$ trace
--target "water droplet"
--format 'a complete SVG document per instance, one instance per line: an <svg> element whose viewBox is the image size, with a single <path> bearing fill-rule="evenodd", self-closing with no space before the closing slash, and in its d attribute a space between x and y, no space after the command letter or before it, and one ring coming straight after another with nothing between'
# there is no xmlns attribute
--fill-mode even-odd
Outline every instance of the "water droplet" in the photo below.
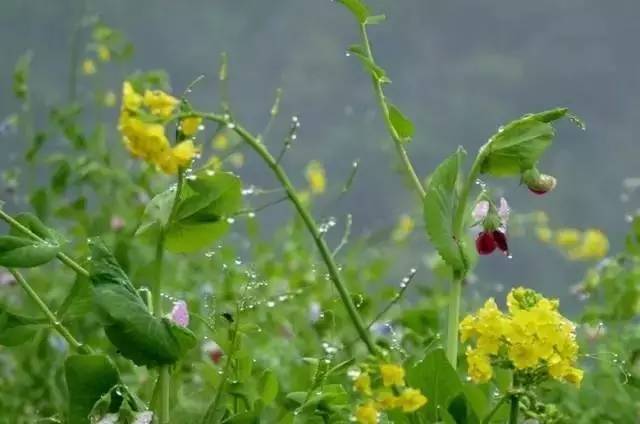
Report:
<svg viewBox="0 0 640 424"><path fill-rule="evenodd" d="M227 223L232 224L235 222L235 219L231 217L228 217L226 220Z"/></svg>

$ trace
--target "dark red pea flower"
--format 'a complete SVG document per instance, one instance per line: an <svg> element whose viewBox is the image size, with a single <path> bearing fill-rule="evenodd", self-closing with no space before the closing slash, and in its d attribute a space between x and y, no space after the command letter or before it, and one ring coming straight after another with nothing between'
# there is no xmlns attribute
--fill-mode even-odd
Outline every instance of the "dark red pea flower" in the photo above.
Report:
<svg viewBox="0 0 640 424"><path fill-rule="evenodd" d="M505 255L508 255L509 253L508 249L508 245L505 233L499 230L494 230L492 234L496 244L497 248L502 251Z"/></svg>
<svg viewBox="0 0 640 424"><path fill-rule="evenodd" d="M218 344L213 341L207 341L202 347L203 352L209 357L214 364L219 364L221 360L224 355L222 348Z"/></svg>
<svg viewBox="0 0 640 424"><path fill-rule="evenodd" d="M495 250L497 245L492 233L484 231L479 233L475 241L478 254L483 255L489 255Z"/></svg>

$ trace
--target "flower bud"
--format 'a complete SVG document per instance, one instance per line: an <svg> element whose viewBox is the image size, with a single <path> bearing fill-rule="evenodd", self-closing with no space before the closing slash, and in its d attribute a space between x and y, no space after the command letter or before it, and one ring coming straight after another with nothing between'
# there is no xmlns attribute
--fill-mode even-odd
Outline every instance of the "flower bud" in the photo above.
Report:
<svg viewBox="0 0 640 424"><path fill-rule="evenodd" d="M492 232L492 234L493 238L498 249L500 249L504 254L508 255L509 253L507 241L505 233L499 230L496 230Z"/></svg>
<svg viewBox="0 0 640 424"><path fill-rule="evenodd" d="M202 351L211 359L214 364L219 364L224 353L221 347L215 342L210 340L205 343L202 347Z"/></svg>
<svg viewBox="0 0 640 424"><path fill-rule="evenodd" d="M483 255L489 255L495 250L497 245L492 233L484 231L479 233L475 241L478 254Z"/></svg>
<svg viewBox="0 0 640 424"><path fill-rule="evenodd" d="M532 168L522 173L522 180L527 186L530 191L538 195L542 195L554 189L557 183L556 178L550 175L540 173L536 168Z"/></svg>

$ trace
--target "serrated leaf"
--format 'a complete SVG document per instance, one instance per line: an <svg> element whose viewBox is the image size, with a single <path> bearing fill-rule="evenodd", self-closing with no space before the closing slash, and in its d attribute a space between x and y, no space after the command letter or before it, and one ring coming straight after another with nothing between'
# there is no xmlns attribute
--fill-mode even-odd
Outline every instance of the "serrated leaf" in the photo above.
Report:
<svg viewBox="0 0 640 424"><path fill-rule="evenodd" d="M526 115L501 127L497 133L491 137L485 148L485 158L481 167L481 172L500 177L520 174L524 171L535 166L544 152L552 142L555 132L551 123L566 116L568 111L566 108L557 108L538 113Z"/></svg>
<svg viewBox="0 0 640 424"><path fill-rule="evenodd" d="M104 355L71 355L65 362L65 374L69 397L69 410L66 422L70 424L90 424L89 416L95 403L114 386L118 384L120 379L118 371L110 359Z"/></svg>
<svg viewBox="0 0 640 424"><path fill-rule="evenodd" d="M383 83L390 83L391 81L387 76L385 70L371 60L367 54L363 46L359 45L353 45L348 48L348 52L358 58L361 62L365 68L370 74L374 78L379 81Z"/></svg>
<svg viewBox="0 0 640 424"><path fill-rule="evenodd" d="M35 267L47 263L55 258L60 249L59 245L46 242L41 242L13 236L0 236L0 266L15 268L26 268Z"/></svg>
<svg viewBox="0 0 640 424"><path fill-rule="evenodd" d="M197 342L195 335L188 329L177 325L167 318L160 318L152 315L144 302L112 255L100 240L92 240L90 244L91 254L90 278L94 288L96 306L102 319L106 334L111 343L118 348L121 354L139 365L154 366L174 363L186 354Z"/></svg>
<svg viewBox="0 0 640 424"><path fill-rule="evenodd" d="M467 266L460 240L456 240L454 236L453 220L458 206L458 195L456 187L460 165L465 156L465 151L459 148L456 152L440 164L429 178L424 201L424 216L426 231L433 245L444 261L455 271L466 272Z"/></svg>
<svg viewBox="0 0 640 424"><path fill-rule="evenodd" d="M386 100L388 111L389 119L396 133L400 138L402 140L407 142L410 141L414 134L414 127L412 122L393 104Z"/></svg>
<svg viewBox="0 0 640 424"><path fill-rule="evenodd" d="M369 10L366 4L361 0L338 0L338 2L344 5L356 18L360 23L365 23L370 14Z"/></svg>

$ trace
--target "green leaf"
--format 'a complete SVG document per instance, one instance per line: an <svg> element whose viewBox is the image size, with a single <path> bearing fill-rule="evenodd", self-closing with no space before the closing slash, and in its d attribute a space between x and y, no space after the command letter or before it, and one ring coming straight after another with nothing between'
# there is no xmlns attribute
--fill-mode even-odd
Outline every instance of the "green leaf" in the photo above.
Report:
<svg viewBox="0 0 640 424"><path fill-rule="evenodd" d="M65 374L69 396L69 407L67 423L72 424L89 424L89 416L95 403L113 387L119 383L119 374L115 366L106 355L71 355L65 362Z"/></svg>
<svg viewBox="0 0 640 424"><path fill-rule="evenodd" d="M435 349L426 354L424 358L408 369L407 378L408 384L413 387L419 388L429 401L425 407L417 412L422 415L430 422L437 422L444 421L448 423L455 423L455 418L462 414L466 417L473 417L469 423L478 422L474 411L469 406L463 390L463 386L457 373L452 367L446 357L444 350L440 349ZM454 411L454 417L449 414Z"/></svg>
<svg viewBox="0 0 640 424"><path fill-rule="evenodd" d="M366 23L367 18L370 16L370 12L366 4L361 0L338 0L338 2L344 5L356 18L360 23Z"/></svg>
<svg viewBox="0 0 640 424"><path fill-rule="evenodd" d="M169 189L153 197L146 206L143 215L140 225L135 234L137 236L143 236L155 242L159 230L167 226L172 205L175 195L175 190L171 190Z"/></svg>
<svg viewBox="0 0 640 424"><path fill-rule="evenodd" d="M92 240L90 244L91 254L90 278L94 286L95 303L104 325L106 334L111 343L118 348L121 354L139 365L154 366L174 363L184 356L186 352L195 346L197 341L195 336L189 329L178 326L169 319L156 317L151 314L146 305L112 255L100 240Z"/></svg>
<svg viewBox="0 0 640 424"><path fill-rule="evenodd" d="M414 127L412 122L393 104L386 100L388 111L388 116L391 123L396 133L403 141L408 142L413 137L414 133Z"/></svg>
<svg viewBox="0 0 640 424"><path fill-rule="evenodd" d="M468 265L463 252L463 246L460 245L460 241L454 238L453 220L458 206L458 195L456 187L460 165L465 156L464 150L460 147L456 152L440 164L429 178L424 201L424 216L426 231L432 243L444 261L455 271L466 271Z"/></svg>
<svg viewBox="0 0 640 424"><path fill-rule="evenodd" d="M28 51L20 56L15 66L13 76L13 92L17 99L23 102L27 100L29 93L29 73L33 56L32 51Z"/></svg>
<svg viewBox="0 0 640 424"><path fill-rule="evenodd" d="M47 325L47 321L43 319L33 318L12 313L5 310L0 305L0 346L14 346L19 345L33 339L33 337L39 329Z"/></svg>
<svg viewBox="0 0 640 424"><path fill-rule="evenodd" d="M279 389L279 385L278 380L274 372L270 370L266 370L260 380L259 387L259 391L261 394L261 398L264 404L268 405L274 402L277 396Z"/></svg>
<svg viewBox="0 0 640 424"><path fill-rule="evenodd" d="M61 234L48 227L35 215L28 213L21 213L14 216L14 219L27 228L33 233L51 244L63 244L65 241ZM14 227L11 227L9 234L15 236L25 238L25 236L21 231Z"/></svg>
<svg viewBox="0 0 640 424"><path fill-rule="evenodd" d="M499 177L519 174L535 166L544 152L550 145L555 135L555 131L551 123L566 116L568 111L566 108L557 108L534 114L529 114L507 124L491 137L485 148L485 158L481 167L481 172Z"/></svg>
<svg viewBox="0 0 640 424"><path fill-rule="evenodd" d="M362 45L353 45L348 48L349 55L352 54L358 58L364 66L371 76L380 82L385 83L390 83L391 81L387 76L386 71L370 59Z"/></svg>
<svg viewBox="0 0 640 424"><path fill-rule="evenodd" d="M25 268L34 267L45 264L55 258L60 249L59 245L46 242L40 242L26 239L21 237L9 236L0 236L0 266L16 268Z"/></svg>

